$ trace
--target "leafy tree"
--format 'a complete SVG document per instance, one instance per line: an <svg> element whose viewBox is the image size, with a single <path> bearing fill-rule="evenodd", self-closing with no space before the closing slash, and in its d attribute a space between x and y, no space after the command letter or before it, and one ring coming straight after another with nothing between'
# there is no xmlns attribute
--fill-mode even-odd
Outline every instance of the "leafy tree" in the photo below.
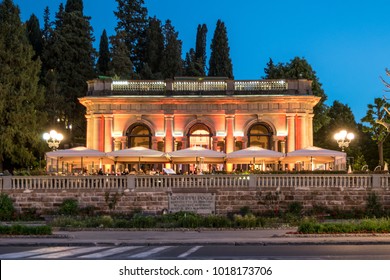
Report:
<svg viewBox="0 0 390 280"><path fill-rule="evenodd" d="M368 109L365 116L360 120L364 123L368 123L370 126L363 126L363 132L367 132L376 143L378 148L379 164L380 166L384 166L383 146L386 139L389 133L388 128L384 124L390 124L390 117L388 116L386 111L390 104L383 98L374 98L374 104L367 104ZM378 123L378 121L384 123Z"/></svg>
<svg viewBox="0 0 390 280"><path fill-rule="evenodd" d="M26 23L27 33L28 38L35 52L35 55L33 59L36 59L42 55L43 47L43 35L41 31L38 18L33 14L32 14L29 19Z"/></svg>
<svg viewBox="0 0 390 280"><path fill-rule="evenodd" d="M208 76L227 77L233 79L233 69L232 62L230 56L230 49L228 43L227 31L224 23L220 20L218 20L216 26L211 44L211 51L209 65L209 69Z"/></svg>
<svg viewBox="0 0 390 280"><path fill-rule="evenodd" d="M325 101L327 100L327 96L322 88L322 85L316 75L316 73L306 59L297 57L284 64L279 62L276 66L272 60L270 59L264 71L266 75L265 78L268 79L305 79L312 80L312 90L314 95L321 97L320 102L315 106L314 111L313 127L314 135L314 142L316 146L318 141L323 135L317 133L321 128L329 124L329 119L327 115L328 110L328 106L326 106Z"/></svg>
<svg viewBox="0 0 390 280"><path fill-rule="evenodd" d="M42 89L38 84L41 65L39 59L35 60L33 58L35 54L33 49L26 36L27 32L25 26L21 23L19 8L13 4L13 0L3 0L0 4L0 114L0 171L7 169L11 171L15 168L31 166L35 160L34 152L39 149L41 126L44 119L44 115L41 111L44 99Z"/></svg>
<svg viewBox="0 0 390 280"><path fill-rule="evenodd" d="M97 63L97 73L103 75L109 75L110 70L109 68L110 60L110 56L107 33L105 29L104 29L101 36L100 40L99 49L99 53Z"/></svg>
<svg viewBox="0 0 390 280"><path fill-rule="evenodd" d="M86 81L95 77L94 69L95 51L92 45L94 39L92 35L92 28L89 22L90 18L83 15L83 4L82 0L67 0L65 10L61 4L56 16L55 27L45 50L45 58L47 71L55 71L58 82L59 94L64 97L63 112L56 112L58 115L50 119L57 119L61 125L68 132L67 139L71 145L77 144L84 144L85 140L85 108L79 103L78 98L84 95L87 89L86 85Z"/></svg>
<svg viewBox="0 0 390 280"><path fill-rule="evenodd" d="M181 75L182 69L182 61L181 57L182 47L182 42L178 38L178 32L176 32L170 20L166 20L166 21L163 27L164 40L164 50L162 59L161 68L163 78L173 78L176 76Z"/></svg>
<svg viewBox="0 0 390 280"><path fill-rule="evenodd" d="M130 59L139 73L145 60L145 49L144 51L147 25L148 25L147 10L144 6L144 0L116 0L118 4L117 10L114 13L118 20L115 30L118 36L117 40L112 40L115 42L120 42L124 41L124 45L127 46Z"/></svg>

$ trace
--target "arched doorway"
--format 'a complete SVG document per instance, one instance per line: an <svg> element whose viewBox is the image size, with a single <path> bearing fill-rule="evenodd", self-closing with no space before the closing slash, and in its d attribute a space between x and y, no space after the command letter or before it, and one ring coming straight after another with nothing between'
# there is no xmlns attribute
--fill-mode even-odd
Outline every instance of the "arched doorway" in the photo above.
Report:
<svg viewBox="0 0 390 280"><path fill-rule="evenodd" d="M255 146L267 149L271 149L272 137L272 132L271 128L267 125L263 123L259 123L252 125L248 131L248 147Z"/></svg>
<svg viewBox="0 0 390 280"><path fill-rule="evenodd" d="M189 147L198 146L199 146L203 147L207 149L211 149L211 142L212 134L210 131L209 127L203 124L199 123L191 127L187 135L189 140Z"/></svg>
<svg viewBox="0 0 390 280"><path fill-rule="evenodd" d="M130 126L127 131L126 133L128 142L127 144L128 148L137 147L141 146L142 147L149 148L150 150L152 143L152 134L150 130L146 125L142 124L135 124L131 126Z"/></svg>

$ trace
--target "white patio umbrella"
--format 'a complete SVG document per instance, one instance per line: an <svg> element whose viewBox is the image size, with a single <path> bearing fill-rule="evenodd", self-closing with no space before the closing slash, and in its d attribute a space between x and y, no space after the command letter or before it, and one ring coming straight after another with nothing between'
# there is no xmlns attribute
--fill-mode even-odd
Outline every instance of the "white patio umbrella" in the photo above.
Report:
<svg viewBox="0 0 390 280"><path fill-rule="evenodd" d="M51 152L47 152L46 155L47 160L50 159L54 159L58 162L65 162L75 164L80 164L82 169L86 163L96 162L99 163L99 166L103 164L110 164L114 162L108 158L105 152L102 152L97 150L91 149L84 147L76 147L74 148L66 149L53 151Z"/></svg>
<svg viewBox="0 0 390 280"><path fill-rule="evenodd" d="M141 146L136 146L138 147L134 147L126 149L109 152L108 151L107 155L114 160L116 165L117 162L138 163L138 170L142 169L141 168L141 163L168 163L169 161L164 152L146 148Z"/></svg>
<svg viewBox="0 0 390 280"><path fill-rule="evenodd" d="M286 157L283 158L282 161L284 163L310 162L313 168L314 163L342 163L346 164L346 153L338 151L325 149L318 147L310 146L303 149L292 151L287 153Z"/></svg>
<svg viewBox="0 0 390 280"><path fill-rule="evenodd" d="M172 163L196 163L200 162L205 163L224 163L224 159L226 155L225 153L211 150L197 146L180 150L178 150L173 152L169 152L168 155L170 158Z"/></svg>
<svg viewBox="0 0 390 280"><path fill-rule="evenodd" d="M254 164L257 162L274 162L280 160L284 155L283 153L262 148L260 147L255 146L232 152L227 154L226 159L227 162L230 163L247 164L251 162Z"/></svg>

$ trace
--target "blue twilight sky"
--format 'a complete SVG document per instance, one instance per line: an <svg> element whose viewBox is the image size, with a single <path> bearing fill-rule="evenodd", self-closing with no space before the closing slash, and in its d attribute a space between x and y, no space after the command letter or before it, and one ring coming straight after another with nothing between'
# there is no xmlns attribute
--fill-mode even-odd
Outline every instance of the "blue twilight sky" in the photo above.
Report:
<svg viewBox="0 0 390 280"><path fill-rule="evenodd" d="M385 68L390 68L390 26L389 15L390 1L382 0L365 1L335 0L320 1L298 0L294 1L284 0L273 1L257 0L238 1L234 0L144 0L150 16L155 16L163 21L170 19L183 43L183 57L190 48L195 46L196 31L198 24L206 24L208 28L208 50L214 32L217 20L221 19L227 27L231 57L233 64L233 72L235 79L260 79L264 74L264 68L271 57L275 63L285 63L297 56L306 58L315 71L328 97L327 104L331 105L335 99L351 107L358 123L367 111L367 104L372 104L375 98L385 95L390 98L390 93L383 92L385 88L380 80L380 76L390 79L385 74ZM109 36L113 35L116 22L113 12L117 7L116 0L84 0L84 14L90 17L95 36L95 45L97 49L102 32L105 28ZM33 12L39 18L41 27L44 8L48 5L53 19L61 2L65 4L67 0L13 0L20 8L22 21L26 21Z"/></svg>

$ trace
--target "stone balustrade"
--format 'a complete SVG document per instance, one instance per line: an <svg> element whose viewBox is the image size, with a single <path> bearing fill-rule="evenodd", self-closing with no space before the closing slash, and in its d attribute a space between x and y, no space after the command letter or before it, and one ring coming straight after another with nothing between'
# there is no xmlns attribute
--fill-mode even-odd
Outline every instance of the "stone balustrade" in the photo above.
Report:
<svg viewBox="0 0 390 280"><path fill-rule="evenodd" d="M252 175L198 175L148 176L144 175L140 176L136 175L122 176L6 176L0 177L0 185L1 189L15 190L63 190L71 189L78 190L127 190L125 189L147 191L177 189L232 189L237 190L249 188L259 190L266 188L275 188L282 189L286 188L301 189L331 188L350 189L362 189L377 188L390 189L390 175L384 174L288 174L254 174Z"/></svg>

